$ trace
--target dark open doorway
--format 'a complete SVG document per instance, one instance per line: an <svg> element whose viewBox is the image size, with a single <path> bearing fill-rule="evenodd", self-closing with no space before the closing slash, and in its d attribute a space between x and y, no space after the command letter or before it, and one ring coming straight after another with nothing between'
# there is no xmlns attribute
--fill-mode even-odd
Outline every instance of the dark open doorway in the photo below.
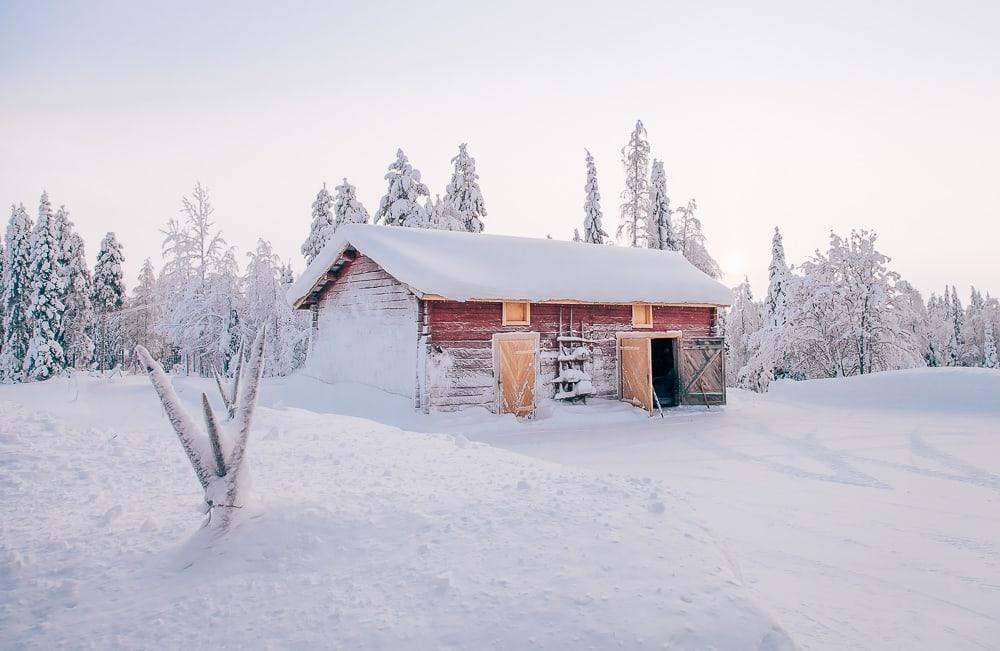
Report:
<svg viewBox="0 0 1000 651"><path fill-rule="evenodd" d="M679 402L679 376L677 367L676 338L653 338L651 342L651 363L653 392L662 408L677 406Z"/></svg>

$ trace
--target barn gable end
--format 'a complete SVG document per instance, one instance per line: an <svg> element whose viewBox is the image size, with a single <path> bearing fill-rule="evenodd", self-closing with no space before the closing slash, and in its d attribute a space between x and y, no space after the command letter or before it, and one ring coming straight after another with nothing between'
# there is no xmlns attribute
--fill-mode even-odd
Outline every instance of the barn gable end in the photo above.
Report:
<svg viewBox="0 0 1000 651"><path fill-rule="evenodd" d="M350 381L369 385L394 394L412 398L416 388L418 301L412 291L363 254L359 254L342 266L333 280L325 286L318 296L316 320L309 366L311 372L326 382Z"/></svg>

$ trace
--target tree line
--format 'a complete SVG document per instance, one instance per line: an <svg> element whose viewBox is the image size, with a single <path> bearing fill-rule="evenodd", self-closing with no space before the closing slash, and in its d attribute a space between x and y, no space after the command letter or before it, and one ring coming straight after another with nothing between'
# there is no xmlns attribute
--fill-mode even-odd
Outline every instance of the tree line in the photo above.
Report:
<svg viewBox="0 0 1000 651"><path fill-rule="evenodd" d="M87 263L84 245L64 206L53 212L47 193L42 194L35 222L21 203L12 207L0 259L0 382L42 381L68 371L107 371L135 365L134 350L140 344L175 372L208 374L215 367L227 372L241 342L267 324L268 342L265 372L272 375L285 374L304 363L308 342L308 315L295 313L284 299L285 290L293 280L290 266L282 263L267 241L259 240L255 249L247 254L245 268L241 272L235 248L228 245L212 219L213 210L207 189L198 182L191 195L182 198L181 218L171 219L163 230L163 264L158 272L148 258L144 261L132 292L127 294L123 275L124 249L111 231L103 238L92 272Z"/></svg>
<svg viewBox="0 0 1000 651"><path fill-rule="evenodd" d="M776 228L773 236L768 291L763 300L756 301L746 280L734 289L734 302L724 318L730 384L756 391L766 391L774 379L806 379L839 377L925 366L952 366L999 367L1000 301L973 288L966 308L954 286L946 287L941 295L932 292L926 301L918 290L889 267L891 259L877 249L877 234L866 230L852 231L847 237L832 233L826 252L817 251L796 268L787 265L781 232Z"/></svg>

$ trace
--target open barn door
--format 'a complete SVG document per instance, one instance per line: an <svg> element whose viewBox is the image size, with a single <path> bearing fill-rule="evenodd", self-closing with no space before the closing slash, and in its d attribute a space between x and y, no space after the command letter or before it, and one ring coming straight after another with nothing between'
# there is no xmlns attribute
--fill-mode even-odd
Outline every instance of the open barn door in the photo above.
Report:
<svg viewBox="0 0 1000 651"><path fill-rule="evenodd" d="M726 385L725 368L724 339L720 337L693 337L683 339L681 354L681 403L689 405L723 405L726 401L725 389Z"/></svg>
<svg viewBox="0 0 1000 651"><path fill-rule="evenodd" d="M651 415L653 412L653 391L651 371L651 340L647 337L620 337L619 342L619 349L621 393L621 399L646 409Z"/></svg>

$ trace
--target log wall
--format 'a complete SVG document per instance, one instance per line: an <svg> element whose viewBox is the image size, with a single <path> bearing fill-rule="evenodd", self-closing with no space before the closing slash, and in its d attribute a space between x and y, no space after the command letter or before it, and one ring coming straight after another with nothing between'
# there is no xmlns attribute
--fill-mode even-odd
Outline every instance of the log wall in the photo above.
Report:
<svg viewBox="0 0 1000 651"><path fill-rule="evenodd" d="M502 326L502 303L435 301L423 301L427 365L425 410L452 410L468 406L481 406L494 410L496 400L493 374L492 335L499 332L540 332L540 374L538 386L539 397L552 397L555 388L545 382L557 375L558 336L561 312L563 334L567 334L571 320L574 335L598 342L590 345L594 353L592 360L585 365L599 397L617 397L617 380L616 333L633 331L631 305L584 305L532 304L530 326ZM716 309L709 307L661 307L653 306L653 331L681 330L685 337L709 335L715 325Z"/></svg>

